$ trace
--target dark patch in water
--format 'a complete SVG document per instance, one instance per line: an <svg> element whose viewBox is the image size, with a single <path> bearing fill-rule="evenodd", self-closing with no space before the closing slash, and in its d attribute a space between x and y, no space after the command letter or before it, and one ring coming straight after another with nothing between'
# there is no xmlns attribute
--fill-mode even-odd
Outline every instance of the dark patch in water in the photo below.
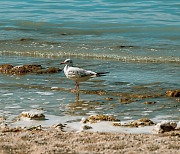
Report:
<svg viewBox="0 0 180 154"><path fill-rule="evenodd" d="M129 48L133 48L137 46L125 45L119 45L117 46L111 47L109 48L116 49Z"/></svg>

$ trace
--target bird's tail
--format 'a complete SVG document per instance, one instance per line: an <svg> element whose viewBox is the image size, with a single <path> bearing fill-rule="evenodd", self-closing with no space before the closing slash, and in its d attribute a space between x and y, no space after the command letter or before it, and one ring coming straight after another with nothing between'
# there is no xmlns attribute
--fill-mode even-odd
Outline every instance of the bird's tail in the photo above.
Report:
<svg viewBox="0 0 180 154"><path fill-rule="evenodd" d="M97 77L106 76L107 73L110 73L108 72L98 72L96 75Z"/></svg>

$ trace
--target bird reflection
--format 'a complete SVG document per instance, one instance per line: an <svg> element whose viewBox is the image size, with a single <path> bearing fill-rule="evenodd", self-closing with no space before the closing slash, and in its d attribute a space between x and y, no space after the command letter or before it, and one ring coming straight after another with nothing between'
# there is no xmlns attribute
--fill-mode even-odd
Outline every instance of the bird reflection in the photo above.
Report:
<svg viewBox="0 0 180 154"><path fill-rule="evenodd" d="M79 102L80 98L80 94L79 89L76 93L76 102Z"/></svg>

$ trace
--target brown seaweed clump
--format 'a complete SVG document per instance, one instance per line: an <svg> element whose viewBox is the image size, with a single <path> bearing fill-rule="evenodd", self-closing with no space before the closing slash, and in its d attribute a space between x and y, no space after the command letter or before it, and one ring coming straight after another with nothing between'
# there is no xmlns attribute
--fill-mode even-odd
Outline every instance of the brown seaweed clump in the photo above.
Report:
<svg viewBox="0 0 180 154"><path fill-rule="evenodd" d="M166 91L166 96L171 97L180 97L180 90L176 89L178 90L170 90Z"/></svg>
<svg viewBox="0 0 180 154"><path fill-rule="evenodd" d="M121 124L123 123L115 122L114 121L113 126L120 126L135 127L139 127L150 126L155 125L155 123L149 119L147 118L144 118L137 120L127 123Z"/></svg>
<svg viewBox="0 0 180 154"><path fill-rule="evenodd" d="M103 115L99 114L95 114L97 115L91 115L86 119L85 119L81 122L85 123L90 122L91 123L95 123L99 121L120 121L120 120L111 115L105 115L101 114Z"/></svg>

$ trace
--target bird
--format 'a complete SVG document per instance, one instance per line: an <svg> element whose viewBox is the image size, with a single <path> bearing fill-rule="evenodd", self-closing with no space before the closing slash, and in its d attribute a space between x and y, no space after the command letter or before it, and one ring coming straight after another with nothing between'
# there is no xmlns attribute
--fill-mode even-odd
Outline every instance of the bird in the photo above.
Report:
<svg viewBox="0 0 180 154"><path fill-rule="evenodd" d="M73 65L73 61L71 59L67 59L60 63L61 64L65 64L65 66L63 70L66 77L71 80L75 81L75 83L76 85L74 90L72 91L75 92L79 91L79 82L82 82L90 79L91 78L105 76L106 73L109 73L107 72L95 72L88 70L83 69L78 67L74 67Z"/></svg>

